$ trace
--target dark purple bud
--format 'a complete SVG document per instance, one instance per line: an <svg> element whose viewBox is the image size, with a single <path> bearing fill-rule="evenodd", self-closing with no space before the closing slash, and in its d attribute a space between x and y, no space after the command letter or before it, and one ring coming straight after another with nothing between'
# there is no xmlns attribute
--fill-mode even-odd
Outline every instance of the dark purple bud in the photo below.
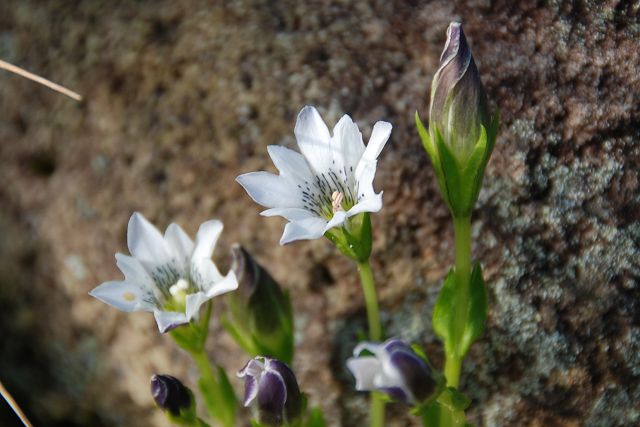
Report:
<svg viewBox="0 0 640 427"><path fill-rule="evenodd" d="M168 411L174 416L179 416L181 410L190 408L193 402L190 391L175 377L167 375L153 375L151 379L151 393L157 405L164 410Z"/></svg>
<svg viewBox="0 0 640 427"><path fill-rule="evenodd" d="M464 163L470 154L479 139L481 132L481 125L489 129L489 118L486 97L478 71L460 23L453 22L448 27L446 44L441 56L439 67L433 79L431 92L430 123L431 138L435 138L436 127L444 142L460 162Z"/></svg>
<svg viewBox="0 0 640 427"><path fill-rule="evenodd" d="M259 421L265 425L278 426L292 422L301 416L302 408L302 397L294 374L287 365L277 360L263 357L256 357L248 362L246 366L238 372L238 376L245 379L245 390L244 407L254 406Z"/></svg>

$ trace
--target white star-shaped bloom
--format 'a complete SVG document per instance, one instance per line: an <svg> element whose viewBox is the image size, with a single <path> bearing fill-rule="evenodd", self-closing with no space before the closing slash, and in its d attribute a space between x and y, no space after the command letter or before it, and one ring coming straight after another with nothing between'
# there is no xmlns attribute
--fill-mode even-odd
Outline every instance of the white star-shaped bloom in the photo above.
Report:
<svg viewBox="0 0 640 427"><path fill-rule="evenodd" d="M268 152L280 174L276 175L266 172L252 172L238 176L236 180L240 183L255 202L268 208L260 214L267 216L282 216L289 221L285 227L280 243L284 245L296 240L319 238L331 228L341 226L352 216L365 212L378 212L382 207L382 192L374 193L373 184L378 156L389 138L392 127L389 122L379 121L374 125L368 145L365 148L359 128L348 115L344 115L335 126L331 135L328 128L314 107L306 106L299 113L294 131L301 153L276 145L268 146Z"/></svg>
<svg viewBox="0 0 640 427"><path fill-rule="evenodd" d="M238 285L234 272L230 272L225 276L221 275L211 258L214 247L223 227L222 222L215 220L207 221L200 226L194 243L179 225L171 223L163 236L142 214L135 212L129 220L127 235L128 249L133 256L116 253L117 265L124 275L126 280L105 282L91 291L90 295L120 310L128 312L141 311L153 312L160 332L164 333L197 317L200 307L213 297L236 289Z"/></svg>

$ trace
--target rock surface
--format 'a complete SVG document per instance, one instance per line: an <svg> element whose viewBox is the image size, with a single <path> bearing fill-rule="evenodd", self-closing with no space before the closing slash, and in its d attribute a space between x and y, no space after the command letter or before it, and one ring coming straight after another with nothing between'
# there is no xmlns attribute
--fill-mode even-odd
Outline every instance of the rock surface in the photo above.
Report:
<svg viewBox="0 0 640 427"><path fill-rule="evenodd" d="M478 426L628 426L640 422L640 213L640 54L640 4L630 1L370 1L276 2L272 1L46 2L15 0L0 3L0 57L79 91L86 99L80 104L0 70L0 377L38 425L167 425L149 397L149 376L156 372L180 376L192 387L197 376L185 355L157 332L151 315L121 313L86 296L100 282L120 277L112 253L126 250L124 236L129 215L137 209L162 228L175 220L193 235L199 223L214 216L227 225L214 258L227 268L229 244L240 241L291 291L297 315L298 354L294 367L312 403L324 406L331 425L363 425L367 399L352 392L352 380L343 367L365 318L356 270L324 240L277 246L284 221L257 217L260 210L233 181L236 174L259 169L274 170L265 152L268 143L295 147L292 131L297 111L305 104L316 105L331 125L345 112L357 120L367 139L373 122L383 119L394 123L393 138L381 156L376 187L385 191L385 207L374 219L374 269L379 287L387 331L424 344L437 365L443 352L430 330L430 313L442 279L453 260L452 228L429 163L414 130L413 112L427 116L428 92L450 20L462 20L492 104L501 110L502 126L474 218L475 257L483 262L490 295L490 313L486 335L473 346L464 366L463 389L473 400L469 419ZM212 356L232 372L242 366L245 357L215 323L210 342ZM390 408L389 425L413 425L400 408ZM1 409L0 425L13 425L9 411Z"/></svg>

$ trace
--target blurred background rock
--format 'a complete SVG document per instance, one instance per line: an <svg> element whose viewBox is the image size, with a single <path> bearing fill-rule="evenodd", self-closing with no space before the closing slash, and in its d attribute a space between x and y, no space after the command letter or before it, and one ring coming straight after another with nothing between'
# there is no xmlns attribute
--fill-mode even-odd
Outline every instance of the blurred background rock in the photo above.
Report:
<svg viewBox="0 0 640 427"><path fill-rule="evenodd" d="M442 278L453 260L452 229L428 160L414 131L413 112L427 116L428 92L450 20L462 20L493 107L501 109L502 127L474 218L475 254L485 264L491 307L487 334L473 347L465 365L463 387L473 400L469 418L478 426L628 426L640 422L640 298L639 287L640 54L639 2L635 1L273 1L50 1L4 0L0 5L0 57L80 92L86 99L80 104L12 74L0 73L0 377L38 426L166 426L149 395L149 377L156 372L176 375L193 387L197 375L185 355L157 331L151 314L124 314L88 297L87 292L102 281L120 278L112 255L125 251L126 220L137 209L161 228L176 220L192 235L201 222L215 216L227 226L213 258L227 269L229 245L240 241L291 291L297 315L298 354L294 367L312 403L325 407L331 425L361 426L366 413L365 397L355 394L344 363L364 322L363 303L355 270L324 240L278 247L283 220L257 217L260 210L233 180L237 174L260 169L274 170L265 150L268 143L296 147L292 132L296 114L304 104L317 105L331 127L344 111L357 120L367 137L376 119L394 123L392 138L381 157L376 187L384 190L385 207L374 219L374 263L387 331L423 343L438 366L442 350L430 332L429 315ZM246 359L215 321L210 339L211 355L233 373ZM409 425L400 408L391 408L390 425ZM8 408L0 407L0 426L18 425Z"/></svg>

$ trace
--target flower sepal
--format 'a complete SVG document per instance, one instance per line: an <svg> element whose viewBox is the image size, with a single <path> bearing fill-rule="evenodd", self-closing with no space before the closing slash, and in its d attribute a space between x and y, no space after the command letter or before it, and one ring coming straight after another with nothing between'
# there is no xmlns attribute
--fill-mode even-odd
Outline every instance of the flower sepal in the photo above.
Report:
<svg viewBox="0 0 640 427"><path fill-rule="evenodd" d="M372 239L371 222L369 213L365 212L351 218L341 227L328 230L325 235L343 254L357 262L362 262L367 261L371 253L372 247Z"/></svg>
<svg viewBox="0 0 640 427"><path fill-rule="evenodd" d="M443 138L439 128L435 125L431 125L431 133L427 130L416 111L415 120L419 135L433 165L440 190L453 216L457 218L464 218L469 216L477 200L484 176L484 172L494 146L499 122L499 112L495 113L488 130L481 123L479 137L468 157L462 159L457 157Z"/></svg>
<svg viewBox="0 0 640 427"><path fill-rule="evenodd" d="M169 334L178 346L190 353L200 352L204 347L207 337L209 329L208 327L212 309L212 304L210 300L206 305L204 314L197 319L193 319L187 324L179 326L169 331Z"/></svg>

